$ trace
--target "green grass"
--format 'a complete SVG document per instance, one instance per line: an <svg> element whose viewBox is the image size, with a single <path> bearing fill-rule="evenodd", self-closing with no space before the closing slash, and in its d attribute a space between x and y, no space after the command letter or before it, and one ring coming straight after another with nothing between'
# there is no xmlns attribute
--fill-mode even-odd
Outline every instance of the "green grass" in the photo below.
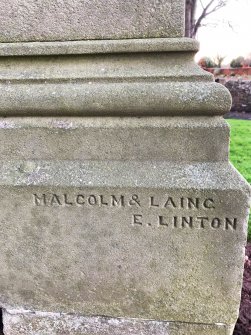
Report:
<svg viewBox="0 0 251 335"><path fill-rule="evenodd" d="M230 155L230 159L233 164L247 180L251 185L251 120L239 120L229 119L227 120L231 127L231 140ZM251 216L249 219L249 224L248 239L251 240Z"/></svg>

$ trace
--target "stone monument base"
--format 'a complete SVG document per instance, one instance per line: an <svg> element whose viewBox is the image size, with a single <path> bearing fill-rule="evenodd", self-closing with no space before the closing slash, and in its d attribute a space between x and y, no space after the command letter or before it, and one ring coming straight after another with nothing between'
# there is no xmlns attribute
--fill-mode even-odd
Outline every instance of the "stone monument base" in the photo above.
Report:
<svg viewBox="0 0 251 335"><path fill-rule="evenodd" d="M229 126L221 117L230 110L231 96L227 89L214 81L213 75L205 71L194 62L194 55L198 50L198 42L184 37L185 0L67 0L61 1L1 0L0 27L6 27L0 37L0 100L0 246L0 306L3 311L4 335L231 335L238 316L251 194L250 186L229 163Z"/></svg>
<svg viewBox="0 0 251 335"><path fill-rule="evenodd" d="M100 118L0 118L0 139L3 144L0 148L1 233L0 276L1 306L4 310L4 335L224 335L230 335L238 315L241 288L250 188L228 161L229 127L221 117L185 117ZM96 317L97 315L116 318Z"/></svg>
<svg viewBox="0 0 251 335"><path fill-rule="evenodd" d="M4 335L36 335L40 334L53 335L140 335L198 335L228 335L232 334L233 329L224 324L205 324L146 320L140 319L111 318L107 317L88 317L72 314L35 312L25 311L7 311L5 310L3 314L4 324Z"/></svg>

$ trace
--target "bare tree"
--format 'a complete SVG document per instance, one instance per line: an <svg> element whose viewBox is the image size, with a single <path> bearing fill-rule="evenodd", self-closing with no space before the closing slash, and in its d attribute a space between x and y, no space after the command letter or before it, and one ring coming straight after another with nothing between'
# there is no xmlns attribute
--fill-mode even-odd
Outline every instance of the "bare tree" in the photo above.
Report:
<svg viewBox="0 0 251 335"><path fill-rule="evenodd" d="M185 32L185 36L193 38L195 38L196 34L197 34L198 30L202 25L203 20L209 15L218 10L226 5L228 0L186 0L186 19ZM200 14L196 18L196 10L198 2L200 3L202 10Z"/></svg>
<svg viewBox="0 0 251 335"><path fill-rule="evenodd" d="M219 54L217 54L213 60L216 66L216 67L221 68L222 64L222 63L226 57L227 56L223 56Z"/></svg>
<svg viewBox="0 0 251 335"><path fill-rule="evenodd" d="M195 22L195 14L196 10L197 0L186 0L185 20L185 36L188 37L193 37L193 29Z"/></svg>

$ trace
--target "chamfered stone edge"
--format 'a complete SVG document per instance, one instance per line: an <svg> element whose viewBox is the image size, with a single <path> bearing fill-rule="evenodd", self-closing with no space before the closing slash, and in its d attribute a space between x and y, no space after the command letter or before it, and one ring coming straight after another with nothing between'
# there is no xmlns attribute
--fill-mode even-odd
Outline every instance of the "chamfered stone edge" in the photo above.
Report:
<svg viewBox="0 0 251 335"><path fill-rule="evenodd" d="M117 318L99 317L87 317L80 315L73 315L61 313L53 313L21 311L3 310L4 329L5 335L37 335L39 331L46 331L48 335L61 335L63 330L65 335L128 335L128 333L135 335L139 334L144 335L185 335L232 335L233 326L226 325L221 323L213 324L207 324L172 322L153 320Z"/></svg>

